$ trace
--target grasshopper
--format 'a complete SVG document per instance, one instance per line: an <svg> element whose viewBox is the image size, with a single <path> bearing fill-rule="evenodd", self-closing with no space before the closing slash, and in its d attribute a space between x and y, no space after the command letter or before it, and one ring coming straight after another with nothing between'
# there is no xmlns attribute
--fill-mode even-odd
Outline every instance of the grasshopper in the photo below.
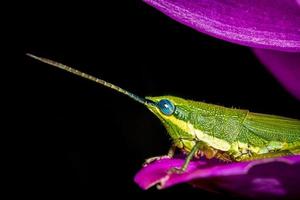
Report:
<svg viewBox="0 0 300 200"><path fill-rule="evenodd" d="M188 100L174 96L140 97L121 88L115 85L70 67L46 58L36 56L31 54L26 55L45 63L51 65L110 88L119 92L146 106L152 113L157 116L165 127L172 140L172 145L167 156L170 157L174 156L175 150L180 149L187 155L184 164L179 168L172 168L170 172L175 172L180 173L186 170L190 161L195 157L205 156L207 159L216 158L225 161L244 161L300 154L300 120L273 115L256 113L251 112L247 110L230 108L206 103ZM166 156L149 158L146 163L159 159Z"/></svg>

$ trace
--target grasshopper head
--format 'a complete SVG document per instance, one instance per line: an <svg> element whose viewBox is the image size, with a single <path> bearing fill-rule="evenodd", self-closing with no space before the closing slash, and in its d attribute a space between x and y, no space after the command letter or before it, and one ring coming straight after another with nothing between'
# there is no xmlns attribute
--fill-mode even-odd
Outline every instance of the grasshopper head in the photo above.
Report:
<svg viewBox="0 0 300 200"><path fill-rule="evenodd" d="M181 98L170 96L159 96L157 97L146 97L146 99L154 103L146 105L150 111L156 115L161 121L167 130L172 139L174 143L177 147L182 148L187 151L190 151L193 145L195 144L193 140L195 136L187 131L190 114L189 110L186 106L188 101ZM181 138L185 138L184 140Z"/></svg>

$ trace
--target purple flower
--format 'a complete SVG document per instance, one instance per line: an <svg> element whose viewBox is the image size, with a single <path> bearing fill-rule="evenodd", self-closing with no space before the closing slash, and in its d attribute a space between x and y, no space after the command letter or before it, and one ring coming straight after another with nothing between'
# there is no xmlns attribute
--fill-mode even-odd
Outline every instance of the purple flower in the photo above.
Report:
<svg viewBox="0 0 300 200"><path fill-rule="evenodd" d="M234 43L251 47L259 59L268 69L290 93L300 100L300 0L251 0L253 1L240 0L144 0L145 2L161 11L175 20L208 35Z"/></svg>
<svg viewBox="0 0 300 200"><path fill-rule="evenodd" d="M146 189L155 185L160 189L167 188L176 184L188 182L194 186L212 191L221 192L229 192L237 196L260 199L261 198L272 197L290 199L296 199L300 197L299 183L300 175L300 156L291 156L286 157L258 160L247 162L224 163L214 160L205 161L201 160L191 162L186 172L182 174L172 174L170 175L166 172L173 167L180 167L184 161L183 159L164 159L154 162L140 170L135 177L135 181L141 188Z"/></svg>

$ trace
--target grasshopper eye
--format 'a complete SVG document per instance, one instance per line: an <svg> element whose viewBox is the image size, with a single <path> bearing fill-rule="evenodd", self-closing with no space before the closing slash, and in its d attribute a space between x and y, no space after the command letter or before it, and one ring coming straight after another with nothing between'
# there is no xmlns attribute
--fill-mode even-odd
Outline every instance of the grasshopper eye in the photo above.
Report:
<svg viewBox="0 0 300 200"><path fill-rule="evenodd" d="M173 103L172 103L168 100L166 99L162 99L164 100L160 100L157 104L157 106L163 114L168 115L172 115L174 113L175 109L175 107Z"/></svg>

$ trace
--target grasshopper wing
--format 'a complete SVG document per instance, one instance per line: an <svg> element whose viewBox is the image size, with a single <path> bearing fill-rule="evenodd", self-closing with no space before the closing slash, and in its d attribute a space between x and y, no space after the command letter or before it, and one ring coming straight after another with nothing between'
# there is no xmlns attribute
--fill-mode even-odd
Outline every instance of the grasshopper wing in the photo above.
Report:
<svg viewBox="0 0 300 200"><path fill-rule="evenodd" d="M249 112L246 117L243 123L244 126L249 130L258 136L268 141L278 141L292 143L296 142L300 142L300 120L299 120L283 117L273 115L254 113Z"/></svg>

